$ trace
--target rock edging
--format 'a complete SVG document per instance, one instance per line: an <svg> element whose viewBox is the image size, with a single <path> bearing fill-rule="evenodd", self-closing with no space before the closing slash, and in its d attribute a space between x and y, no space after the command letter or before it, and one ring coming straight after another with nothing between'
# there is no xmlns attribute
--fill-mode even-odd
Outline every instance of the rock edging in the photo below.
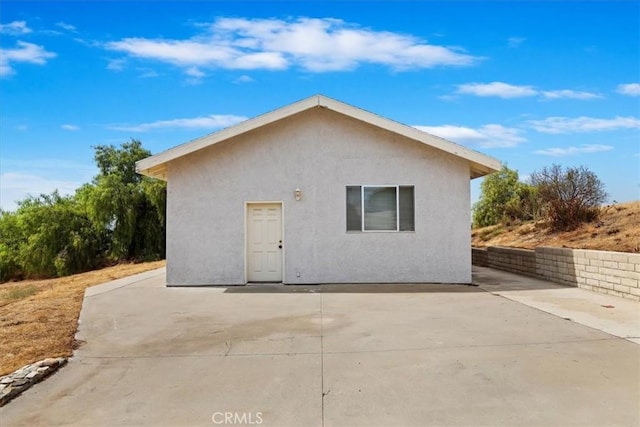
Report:
<svg viewBox="0 0 640 427"><path fill-rule="evenodd" d="M30 364L26 365L10 374L0 377L0 407L1 407L32 386L41 381L56 371L67 363L67 358L62 357L56 358L49 358Z"/></svg>

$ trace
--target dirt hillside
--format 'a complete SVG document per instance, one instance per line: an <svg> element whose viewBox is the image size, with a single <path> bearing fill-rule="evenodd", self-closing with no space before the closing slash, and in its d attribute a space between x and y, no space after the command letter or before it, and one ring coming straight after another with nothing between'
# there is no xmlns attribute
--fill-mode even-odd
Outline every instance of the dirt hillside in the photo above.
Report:
<svg viewBox="0 0 640 427"><path fill-rule="evenodd" d="M73 353L74 338L78 325L78 319L83 300L85 289L90 286L165 266L165 260L138 264L122 264L102 269L60 278L41 280L29 280L0 284L0 340L2 351L0 351L0 376L26 365L48 357L69 356Z"/></svg>
<svg viewBox="0 0 640 427"><path fill-rule="evenodd" d="M499 225L474 229L472 231L472 245L476 247L497 246L504 246L533 249L538 246L562 247L578 249L590 249L640 253L640 200L603 207L600 218L594 222L584 224L577 229L569 232L551 232L545 223L541 221L510 225Z"/></svg>

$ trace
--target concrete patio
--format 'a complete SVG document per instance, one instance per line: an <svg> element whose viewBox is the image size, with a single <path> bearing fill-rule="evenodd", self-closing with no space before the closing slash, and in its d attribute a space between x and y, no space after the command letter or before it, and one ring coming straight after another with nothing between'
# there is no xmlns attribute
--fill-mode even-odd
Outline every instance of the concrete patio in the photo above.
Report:
<svg viewBox="0 0 640 427"><path fill-rule="evenodd" d="M475 286L447 285L378 285L256 286L225 288L165 288L163 269L87 289L77 339L85 341L65 368L0 409L1 426L75 425L84 426L145 425L151 426L234 425L293 426L554 425L640 425L640 329L638 303L483 268L474 268Z"/></svg>

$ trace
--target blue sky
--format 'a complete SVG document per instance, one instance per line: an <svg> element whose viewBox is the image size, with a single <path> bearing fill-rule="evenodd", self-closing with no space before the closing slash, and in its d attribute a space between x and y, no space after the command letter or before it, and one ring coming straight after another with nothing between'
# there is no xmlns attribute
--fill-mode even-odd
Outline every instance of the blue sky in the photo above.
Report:
<svg viewBox="0 0 640 427"><path fill-rule="evenodd" d="M80 2L2 2L0 26L0 207L14 210L14 200L58 189L67 195L94 176L93 145L119 144L135 137L155 153L300 99L320 93L430 132L500 159L526 179L530 173L557 162L564 166L585 165L601 178L613 202L640 199L640 2L612 2L459 2L363 2L254 1L250 2ZM472 200L477 199L480 180L472 181Z"/></svg>

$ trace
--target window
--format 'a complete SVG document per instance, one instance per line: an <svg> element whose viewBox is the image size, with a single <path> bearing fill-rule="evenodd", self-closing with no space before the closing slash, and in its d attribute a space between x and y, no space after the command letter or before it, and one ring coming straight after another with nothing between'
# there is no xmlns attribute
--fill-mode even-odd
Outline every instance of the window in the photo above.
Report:
<svg viewBox="0 0 640 427"><path fill-rule="evenodd" d="M368 186L346 186L346 207L347 231L415 231L414 218L414 186L396 186L392 185L378 186Z"/></svg>

